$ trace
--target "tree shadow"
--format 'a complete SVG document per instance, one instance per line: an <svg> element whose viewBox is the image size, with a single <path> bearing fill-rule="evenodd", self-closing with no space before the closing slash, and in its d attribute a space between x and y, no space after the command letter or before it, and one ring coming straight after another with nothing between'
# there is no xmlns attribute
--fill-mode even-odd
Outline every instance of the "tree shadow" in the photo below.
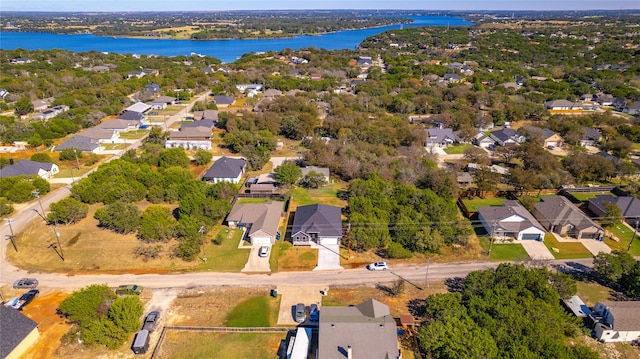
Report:
<svg viewBox="0 0 640 359"><path fill-rule="evenodd" d="M388 286L381 284L380 285L379 283L375 285L375 288L383 292L387 295L389 296L393 296L395 295L392 288Z"/></svg>
<svg viewBox="0 0 640 359"><path fill-rule="evenodd" d="M426 304L426 300L424 299L412 299L407 303L407 307L411 315L415 318L420 318L424 317L425 308Z"/></svg>
<svg viewBox="0 0 640 359"><path fill-rule="evenodd" d="M452 278L448 278L445 280L445 284L447 287L449 292L462 292L464 288L464 278L460 277L456 277Z"/></svg>

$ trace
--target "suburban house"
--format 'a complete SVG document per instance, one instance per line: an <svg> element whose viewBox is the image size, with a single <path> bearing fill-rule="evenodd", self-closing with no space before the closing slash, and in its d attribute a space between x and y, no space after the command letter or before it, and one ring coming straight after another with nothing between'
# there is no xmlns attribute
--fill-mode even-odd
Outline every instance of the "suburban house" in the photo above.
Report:
<svg viewBox="0 0 640 359"><path fill-rule="evenodd" d="M609 301L607 302L597 302L591 312L591 317L596 324L594 328L595 336L600 342L629 342L640 339L640 301Z"/></svg>
<svg viewBox="0 0 640 359"><path fill-rule="evenodd" d="M22 57L17 57L19 58L15 58L9 59L9 63L12 64L20 64L31 63L32 61L31 59Z"/></svg>
<svg viewBox="0 0 640 359"><path fill-rule="evenodd" d="M505 200L502 206L481 206L477 208L478 218L490 236L495 237L510 237L516 240L543 240L545 233L545 228L536 220L534 216L525 209L518 201L512 200Z"/></svg>
<svg viewBox="0 0 640 359"><path fill-rule="evenodd" d="M617 197L610 195L599 195L594 198L589 199L588 204L588 209L598 217L607 216L607 211L604 203L613 203L620 209L622 217L630 224L636 226L639 218L640 218L640 200L634 197L629 196Z"/></svg>
<svg viewBox="0 0 640 359"><path fill-rule="evenodd" d="M554 147L562 147L564 142L564 139L559 135L550 129L544 128L542 133L543 143L543 147L547 148Z"/></svg>
<svg viewBox="0 0 640 359"><path fill-rule="evenodd" d="M548 101L544 103L545 109L548 109L550 113L559 112L563 113L570 112L583 112L583 107L582 103L578 102L573 102L566 100L562 99L558 100Z"/></svg>
<svg viewBox="0 0 640 359"><path fill-rule="evenodd" d="M0 169L0 178L23 176L29 176L36 175L46 180L51 178L60 171L57 164L46 162L39 162L28 160L21 160L6 167Z"/></svg>
<svg viewBox="0 0 640 359"><path fill-rule="evenodd" d="M578 239L601 239L604 235L604 229L592 220L569 200L563 196L542 196L540 202L535 203L534 215L539 221L548 231L562 235L566 235Z"/></svg>
<svg viewBox="0 0 640 359"><path fill-rule="evenodd" d="M358 60L356 61L356 65L362 68L363 69L368 69L371 65L372 67L373 62L372 58L368 56L360 56Z"/></svg>
<svg viewBox="0 0 640 359"><path fill-rule="evenodd" d="M460 75L455 73L448 73L443 76L443 80L446 82L451 83L458 83L462 81L463 81L463 76Z"/></svg>
<svg viewBox="0 0 640 359"><path fill-rule="evenodd" d="M452 129L448 128L431 128L426 130L427 132L427 136L425 146L430 148L437 147L446 147L453 144L458 141L458 137L454 133Z"/></svg>
<svg viewBox="0 0 640 359"><path fill-rule="evenodd" d="M177 131L169 131L167 140L165 142L165 148L176 148L178 147L186 149L199 149L210 150L212 146L211 141L212 133L211 128L200 126L196 126L194 127L182 127Z"/></svg>
<svg viewBox="0 0 640 359"><path fill-rule="evenodd" d="M245 171L246 167L246 160L243 158L239 158L221 157L213 163L213 164L207 171L203 177L203 180L214 183L225 182L239 183L242 175Z"/></svg>
<svg viewBox="0 0 640 359"><path fill-rule="evenodd" d="M59 152L65 149L71 148L75 148L83 152L90 152L97 153L104 149L100 144L100 142L96 139L79 134L73 136L63 143L55 147L55 151Z"/></svg>
<svg viewBox="0 0 640 359"><path fill-rule="evenodd" d="M154 100L150 104L152 109L157 109L161 110L166 108L168 105L172 105L175 103L176 99L175 97L165 96L160 96Z"/></svg>
<svg viewBox="0 0 640 359"><path fill-rule="evenodd" d="M586 318L591 314L591 310L587 306L581 299L579 296L575 295L569 299L565 299L562 301L566 308L570 311L577 317L582 318Z"/></svg>
<svg viewBox="0 0 640 359"><path fill-rule="evenodd" d="M275 89L269 89L264 92L263 97L267 99L273 99L282 96L282 91Z"/></svg>
<svg viewBox="0 0 640 359"><path fill-rule="evenodd" d="M47 109L39 113L34 114L32 117L33 120L36 120L45 121L54 117L60 114L69 110L69 106L63 105L59 105L52 108Z"/></svg>
<svg viewBox="0 0 640 359"><path fill-rule="evenodd" d="M625 107L624 108L622 112L623 112L630 115L639 115L640 113L640 101L634 101L634 102Z"/></svg>
<svg viewBox="0 0 640 359"><path fill-rule="evenodd" d="M220 95L216 95L215 97L214 95L214 101L216 105L220 108L225 108L230 106L234 104L235 103L235 99L233 97Z"/></svg>
<svg viewBox="0 0 640 359"><path fill-rule="evenodd" d="M96 127L89 128L81 132L80 135L91 138L96 139L100 143L114 143L119 142L117 143L124 142L120 140L119 131L112 130L110 129L106 129L95 126Z"/></svg>
<svg viewBox="0 0 640 359"><path fill-rule="evenodd" d="M124 132L137 130L140 126L141 122L133 120L126 120L119 118L114 119L109 119L102 122L95 126L95 128L99 128L107 130L115 131L120 132Z"/></svg>
<svg viewBox="0 0 640 359"><path fill-rule="evenodd" d="M216 122L212 120L206 119L208 120L203 120L187 122L183 122L181 125L181 129L183 129L189 127L201 127L206 128L212 131L215 127Z"/></svg>
<svg viewBox="0 0 640 359"><path fill-rule="evenodd" d="M26 316L21 312L12 308L0 304L0 339L0 357L6 359L17 359L22 357L28 349L38 342L39 335L38 324L34 321Z"/></svg>
<svg viewBox="0 0 640 359"><path fill-rule="evenodd" d="M44 99L42 100L36 100L32 101L32 104L34 108L34 111L43 111L47 109L52 101L51 101L48 99Z"/></svg>
<svg viewBox="0 0 640 359"><path fill-rule="evenodd" d="M146 117L143 113L134 111L125 111L118 116L118 119L137 121L143 122L146 118Z"/></svg>
<svg viewBox="0 0 640 359"><path fill-rule="evenodd" d="M205 110L203 111L194 111L193 113L194 121L209 120L216 122L218 121L218 111L216 110Z"/></svg>
<svg viewBox="0 0 640 359"><path fill-rule="evenodd" d="M505 128L503 129L497 130L490 132L490 137L499 145L503 146L506 144L519 144L525 142L526 138L516 130L509 128Z"/></svg>
<svg viewBox="0 0 640 359"><path fill-rule="evenodd" d="M484 148L489 148L495 145L495 140L488 135L482 132L479 132L479 133L475 135L472 141L472 143L479 147Z"/></svg>
<svg viewBox="0 0 640 359"><path fill-rule="evenodd" d="M373 299L354 306L323 306L319 322L317 359L373 358L390 359L400 359L401 355L398 343L396 323L387 305Z"/></svg>
<svg viewBox="0 0 640 359"><path fill-rule="evenodd" d="M267 245L274 244L278 236L278 229L284 206L284 202L275 202L235 204L227 217L227 222L230 228L248 228L247 235L252 245Z"/></svg>
<svg viewBox="0 0 640 359"><path fill-rule="evenodd" d="M253 90L258 92L262 91L263 85L259 84L237 84L236 87L241 93L243 93L248 90L250 91Z"/></svg>
<svg viewBox="0 0 640 359"><path fill-rule="evenodd" d="M586 146L595 146L599 144L602 138L602 136L599 131L593 128L589 127L583 127L584 133L585 134L581 137L580 142L583 147Z"/></svg>
<svg viewBox="0 0 640 359"><path fill-rule="evenodd" d="M141 113L141 114L146 112L150 110L151 108L151 106L142 102L138 102L132 105L131 105L124 110L127 111L131 111Z"/></svg>
<svg viewBox="0 0 640 359"><path fill-rule="evenodd" d="M304 166L306 167L301 167L302 175L303 177L308 175L309 173L314 172L318 174L322 174L324 176L325 182L325 183L329 184L330 173L330 169L326 167L308 166Z"/></svg>
<svg viewBox="0 0 640 359"><path fill-rule="evenodd" d="M293 245L310 245L314 244L327 245L338 245L342 236L342 231L341 208L339 207L321 204L311 204L313 205L300 206L296 208L291 233L291 237Z"/></svg>
<svg viewBox="0 0 640 359"><path fill-rule="evenodd" d="M161 93L161 89L159 85L155 83L151 83L153 84L149 84L145 85L145 90L152 94L154 96L158 95Z"/></svg>

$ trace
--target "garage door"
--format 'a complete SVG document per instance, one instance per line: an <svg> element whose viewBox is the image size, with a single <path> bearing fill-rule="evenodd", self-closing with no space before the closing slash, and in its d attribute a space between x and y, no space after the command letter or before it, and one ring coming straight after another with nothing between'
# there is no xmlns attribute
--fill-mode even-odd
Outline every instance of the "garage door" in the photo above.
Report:
<svg viewBox="0 0 640 359"><path fill-rule="evenodd" d="M523 240L538 240L540 237L540 235L538 234L523 234L522 237Z"/></svg>
<svg viewBox="0 0 640 359"><path fill-rule="evenodd" d="M269 237L252 237L251 240L252 244L255 245L267 245L271 244L271 238Z"/></svg>

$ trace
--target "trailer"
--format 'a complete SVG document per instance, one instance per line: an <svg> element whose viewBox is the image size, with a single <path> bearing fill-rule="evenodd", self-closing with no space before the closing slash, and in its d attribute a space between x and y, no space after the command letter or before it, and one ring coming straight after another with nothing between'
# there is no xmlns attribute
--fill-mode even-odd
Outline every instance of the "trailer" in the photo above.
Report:
<svg viewBox="0 0 640 359"><path fill-rule="evenodd" d="M134 354L144 354L148 351L150 338L149 335L149 331L143 329L138 332L135 337L131 348Z"/></svg>

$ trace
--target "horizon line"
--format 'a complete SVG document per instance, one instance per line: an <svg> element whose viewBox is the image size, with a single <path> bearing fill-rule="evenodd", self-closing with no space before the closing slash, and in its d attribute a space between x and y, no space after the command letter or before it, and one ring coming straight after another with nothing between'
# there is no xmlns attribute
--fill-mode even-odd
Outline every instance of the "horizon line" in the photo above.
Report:
<svg viewBox="0 0 640 359"><path fill-rule="evenodd" d="M431 12L498 12L502 11L517 12L580 12L601 11L605 12L634 11L640 11L640 7L636 8L631 8L609 9L599 8L574 10L562 9L494 9L490 10L482 9L387 9L365 8L346 8L324 9L320 8L314 9L233 9L201 10L114 10L21 10L4 10L3 13L18 12L55 13L152 13L164 12L169 13L209 12L267 12L290 11L379 11L402 12L412 11Z"/></svg>

